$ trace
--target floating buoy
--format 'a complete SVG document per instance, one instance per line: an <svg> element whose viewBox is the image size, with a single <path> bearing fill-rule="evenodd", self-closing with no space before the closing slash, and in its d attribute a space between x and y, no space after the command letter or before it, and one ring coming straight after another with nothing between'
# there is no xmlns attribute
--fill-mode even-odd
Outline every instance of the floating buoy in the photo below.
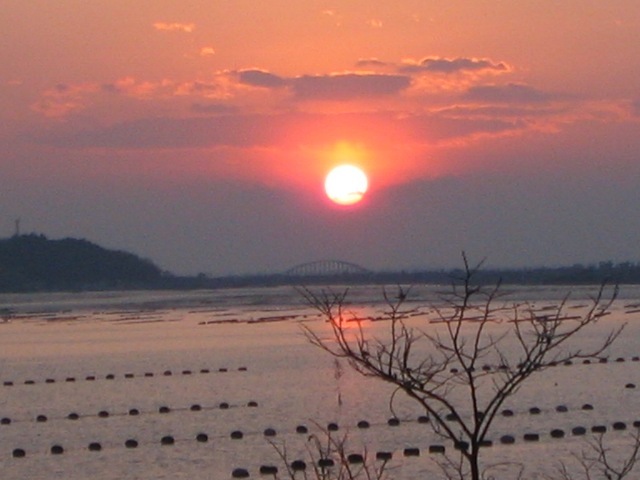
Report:
<svg viewBox="0 0 640 480"><path fill-rule="evenodd" d="M489 365L483 365L482 370L486 372L491 371L492 367Z"/></svg>
<svg viewBox="0 0 640 480"><path fill-rule="evenodd" d="M182 373L184 375L190 375L192 374L191 370L183 370Z"/></svg>
<svg viewBox="0 0 640 480"><path fill-rule="evenodd" d="M636 385L632 383L627 383L625 386L625 388L630 389L635 389L636 387Z"/></svg>
<svg viewBox="0 0 640 480"><path fill-rule="evenodd" d="M511 417L515 414L514 413L512 410L508 409L505 409L500 413L505 417Z"/></svg>
<svg viewBox="0 0 640 480"><path fill-rule="evenodd" d="M457 421L459 420L459 416L455 413L451 412L453 413L448 413L445 417L446 420L449 421Z"/></svg>
<svg viewBox="0 0 640 480"><path fill-rule="evenodd" d="M515 442L515 437L514 437L510 435L504 435L500 438L500 442L503 444L514 444Z"/></svg>
<svg viewBox="0 0 640 480"><path fill-rule="evenodd" d="M322 458L318 460L318 466L321 468L330 468L334 466L335 464L334 460L330 458Z"/></svg>
<svg viewBox="0 0 640 480"><path fill-rule="evenodd" d="M62 446L58 445L53 445L50 450L51 454L55 455L59 455L64 453L64 449Z"/></svg>
<svg viewBox="0 0 640 480"><path fill-rule="evenodd" d="M533 407L529 409L529 413L533 415L537 415L541 413L541 409L537 407Z"/></svg>
<svg viewBox="0 0 640 480"><path fill-rule="evenodd" d="M219 371L220 373L224 373L229 371L228 370L227 368L219 368L218 372Z"/></svg>
<svg viewBox="0 0 640 480"><path fill-rule="evenodd" d="M466 441L458 440L454 442L454 449L462 451L464 451L468 450L469 446L469 443Z"/></svg>
<svg viewBox="0 0 640 480"><path fill-rule="evenodd" d="M581 408L586 411L588 410L592 410L595 408L592 405L587 403L588 404L583 404Z"/></svg>
<svg viewBox="0 0 640 480"><path fill-rule="evenodd" d="M79 415L77 413L73 412L66 417L70 420L77 420L79 419Z"/></svg>
<svg viewBox="0 0 640 480"><path fill-rule="evenodd" d="M275 429L271 428L268 428L264 430L263 434L267 437L272 437L276 436L276 432Z"/></svg>
<svg viewBox="0 0 640 480"><path fill-rule="evenodd" d="M134 374L132 373L127 373L123 376L127 379L131 379L134 378Z"/></svg>
<svg viewBox="0 0 640 480"><path fill-rule="evenodd" d="M400 425L400 421L398 418L394 417L393 417L389 419L388 418L387 424L390 426L394 426L392 427L398 426Z"/></svg>
<svg viewBox="0 0 640 480"><path fill-rule="evenodd" d="M265 475L275 475L278 473L278 469L276 466L272 465L262 465L259 470L260 474Z"/></svg>
<svg viewBox="0 0 640 480"><path fill-rule="evenodd" d="M235 478L248 478L250 475L248 471L246 469L242 468L237 468L232 471L232 477Z"/></svg>
<svg viewBox="0 0 640 480"><path fill-rule="evenodd" d="M6 381L2 384L5 386L13 386L13 382L11 381Z"/></svg>
<svg viewBox="0 0 640 480"><path fill-rule="evenodd" d="M578 436L585 435L586 433L586 428L581 426L577 426L572 429L572 433L574 436Z"/></svg>
<svg viewBox="0 0 640 480"><path fill-rule="evenodd" d="M612 426L614 430L620 431L622 430L626 430L627 427L625 423L623 422L614 422Z"/></svg>
<svg viewBox="0 0 640 480"><path fill-rule="evenodd" d="M26 454L25 450L20 448L17 448L13 450L12 455L15 458L22 458L26 456Z"/></svg>
<svg viewBox="0 0 640 480"><path fill-rule="evenodd" d="M564 405L560 405L556 407L556 412L563 413L568 412L568 407Z"/></svg>
<svg viewBox="0 0 640 480"><path fill-rule="evenodd" d="M137 448L138 446L138 444L137 440L133 439L129 439L125 441L125 447L128 448L132 449L133 448Z"/></svg>
<svg viewBox="0 0 640 480"><path fill-rule="evenodd" d="M231 431L230 437L233 439L242 439L243 437L243 433L240 431L233 431L232 433Z"/></svg>
<svg viewBox="0 0 640 480"><path fill-rule="evenodd" d="M253 408L258 407L258 403L255 401L249 401L247 405L249 407Z"/></svg>
<svg viewBox="0 0 640 480"><path fill-rule="evenodd" d="M45 380L45 383L50 384L55 383L55 379L53 379L49 378Z"/></svg>
<svg viewBox="0 0 640 480"><path fill-rule="evenodd" d="M71 383L76 381L76 378L74 377L68 377L64 380L67 382L70 382Z"/></svg>
<svg viewBox="0 0 640 480"><path fill-rule="evenodd" d="M165 436L161 438L161 445L174 445L175 441L174 437L172 436Z"/></svg>
<svg viewBox="0 0 640 480"><path fill-rule="evenodd" d="M426 415L421 415L423 416L419 416L417 420L419 424L424 424L429 423L429 417Z"/></svg>
<svg viewBox="0 0 640 480"><path fill-rule="evenodd" d="M296 427L296 433L300 434L304 434L308 433L308 429L307 427L303 425L300 425Z"/></svg>
<svg viewBox="0 0 640 480"><path fill-rule="evenodd" d="M239 367L238 370L238 371L242 371L243 372L247 371L247 367L241 366L243 367Z"/></svg>
<svg viewBox="0 0 640 480"><path fill-rule="evenodd" d="M89 451L101 451L102 449L102 447L100 443L94 442L92 443L90 443L88 447Z"/></svg>
<svg viewBox="0 0 640 480"><path fill-rule="evenodd" d="M539 441L539 434L535 433L525 433L523 437L524 440L528 442L535 442Z"/></svg>
<svg viewBox="0 0 640 480"><path fill-rule="evenodd" d="M376 459L379 460L383 461L387 461L391 460L393 455L392 452L384 451L380 451L376 453Z"/></svg>
<svg viewBox="0 0 640 480"><path fill-rule="evenodd" d="M108 380L113 380L115 379L115 375L113 374L107 374L105 378Z"/></svg>
<svg viewBox="0 0 640 480"><path fill-rule="evenodd" d="M159 411L160 414L165 414L170 413L171 410L170 407L166 406L161 406L158 411Z"/></svg>
<svg viewBox="0 0 640 480"><path fill-rule="evenodd" d="M565 436L565 432L563 430L559 429L553 429L552 431L551 429L550 436L553 438L562 438Z"/></svg>
<svg viewBox="0 0 640 480"><path fill-rule="evenodd" d="M591 365L591 360L587 359L585 359L584 361L583 359L583 364L589 365L590 363Z"/></svg>
<svg viewBox="0 0 640 480"><path fill-rule="evenodd" d="M102 418L106 418L109 417L109 412L105 410L103 410L98 413L98 417Z"/></svg>
<svg viewBox="0 0 640 480"><path fill-rule="evenodd" d="M636 362L640 361L640 357L638 356L634 356L633 358L632 356L632 361L635 362Z"/></svg>
<svg viewBox="0 0 640 480"><path fill-rule="evenodd" d="M405 457L413 457L420 456L420 449L418 448L410 447L404 449L403 453Z"/></svg>
<svg viewBox="0 0 640 480"><path fill-rule="evenodd" d="M34 385L35 383L35 381L31 380L27 380L23 383L26 385Z"/></svg>
<svg viewBox="0 0 640 480"><path fill-rule="evenodd" d="M128 414L131 416L136 416L140 414L139 410L135 408L133 408L129 410Z"/></svg>
<svg viewBox="0 0 640 480"><path fill-rule="evenodd" d="M208 440L209 438L207 434L203 433L199 433L196 437L196 440L199 442L204 443L208 442Z"/></svg>
<svg viewBox="0 0 640 480"><path fill-rule="evenodd" d="M47 421L47 417L44 415L39 415L36 417L36 421L42 423Z"/></svg>
<svg viewBox="0 0 640 480"><path fill-rule="evenodd" d="M430 445L429 448L429 453L435 453L444 454L445 452L445 446L441 445Z"/></svg>
<svg viewBox="0 0 640 480"><path fill-rule="evenodd" d="M370 427L370 426L369 422L365 420L362 420L357 423L357 427L361 429L365 429Z"/></svg>
<svg viewBox="0 0 640 480"><path fill-rule="evenodd" d="M147 372L143 375L148 378L150 377L154 377L154 373L151 372Z"/></svg>
<svg viewBox="0 0 640 480"><path fill-rule="evenodd" d="M599 361L599 363L603 364L608 362L608 359L606 358L600 358Z"/></svg>
<svg viewBox="0 0 640 480"><path fill-rule="evenodd" d="M294 460L290 465L292 470L295 471L305 471L306 469L306 463L302 460Z"/></svg>
<svg viewBox="0 0 640 480"><path fill-rule="evenodd" d="M2 417L4 418L0 419L0 424L4 425L8 425L11 424L12 420L11 419L7 417Z"/></svg>
<svg viewBox="0 0 640 480"><path fill-rule="evenodd" d="M337 423L329 423L327 426L327 430L331 432L332 431L338 431L339 429L339 427Z"/></svg>
<svg viewBox="0 0 640 480"><path fill-rule="evenodd" d="M570 366L574 363L570 360L565 360L563 364L566 366Z"/></svg>
<svg viewBox="0 0 640 480"><path fill-rule="evenodd" d="M625 358L621 357L618 357L616 360L616 362L621 363L625 362Z"/></svg>
<svg viewBox="0 0 640 480"><path fill-rule="evenodd" d="M348 463L353 464L363 464L364 462L364 456L361 454L355 453L353 454L348 454L347 459Z"/></svg>
<svg viewBox="0 0 640 480"><path fill-rule="evenodd" d="M172 371L170 370L165 370L163 373L164 376L170 376L172 375Z"/></svg>
<svg viewBox="0 0 640 480"><path fill-rule="evenodd" d="M597 426L592 426L591 431L594 433L606 433L607 429L607 427L603 425L595 425Z"/></svg>
<svg viewBox="0 0 640 480"><path fill-rule="evenodd" d="M493 446L493 442L494 441L486 439L488 440L482 440L479 444L480 447L488 448Z"/></svg>
<svg viewBox="0 0 640 480"><path fill-rule="evenodd" d="M191 411L201 411L202 407L198 404L192 404L190 408Z"/></svg>
<svg viewBox="0 0 640 480"><path fill-rule="evenodd" d="M451 373L455 374L459 372L460 371L456 368L451 368L450 370L450 374Z"/></svg>
<svg viewBox="0 0 640 480"><path fill-rule="evenodd" d="M200 372L202 374L206 374L210 373L210 370L205 368L206 369L201 369Z"/></svg>
<svg viewBox="0 0 640 480"><path fill-rule="evenodd" d="M640 428L640 420L637 420L633 422L633 426L636 428Z"/></svg>
<svg viewBox="0 0 640 480"><path fill-rule="evenodd" d="M84 379L87 381L95 381L96 379L96 377L94 376L88 376Z"/></svg>
<svg viewBox="0 0 640 480"><path fill-rule="evenodd" d="M229 408L229 404L227 402L223 402L219 404L219 408L222 409L227 409Z"/></svg>

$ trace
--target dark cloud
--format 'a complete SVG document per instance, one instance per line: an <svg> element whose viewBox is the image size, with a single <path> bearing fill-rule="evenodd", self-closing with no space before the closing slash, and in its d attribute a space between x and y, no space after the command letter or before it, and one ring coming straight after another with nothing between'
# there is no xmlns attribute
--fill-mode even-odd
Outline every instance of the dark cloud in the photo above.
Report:
<svg viewBox="0 0 640 480"><path fill-rule="evenodd" d="M190 109L192 112L204 114L228 114L235 113L238 109L230 105L220 104L215 103L211 104L193 103Z"/></svg>
<svg viewBox="0 0 640 480"><path fill-rule="evenodd" d="M344 100L391 95L396 94L409 87L411 83L410 77L402 75L364 74L340 74L325 76L306 76L298 77L292 80L292 88L296 98L304 100Z"/></svg>
<svg viewBox="0 0 640 480"><path fill-rule="evenodd" d="M471 87L463 96L465 100L494 103L540 103L547 102L554 99L554 95L539 90L527 85L510 83L506 85L491 85Z"/></svg>
<svg viewBox="0 0 640 480"><path fill-rule="evenodd" d="M467 71L488 71L505 72L509 70L508 66L504 62L495 63L489 60L484 59L462 58L449 59L436 57L432 57L424 59L417 64L405 64L400 67L400 71L408 73L428 72L433 73L443 73L448 74Z"/></svg>
<svg viewBox="0 0 640 480"><path fill-rule="evenodd" d="M291 112L274 115L243 115L223 114L189 118L149 118L126 122L103 128L70 131L69 129L48 132L37 137L39 142L64 148L163 149L198 148L226 146L245 148L280 145L293 136L300 142L322 143L334 142L336 138L348 138L354 141L362 141L369 145L388 144L389 138L380 132L402 132L404 140L419 143L435 143L487 134L499 135L527 128L527 121L517 118L455 118L443 113L399 117L395 112L356 113L329 115ZM213 105L195 107L203 113L216 113L220 106Z"/></svg>
<svg viewBox="0 0 640 480"><path fill-rule="evenodd" d="M238 77L240 82L248 85L267 88L277 88L285 86L287 83L286 79L266 71L254 69L250 70L246 70L238 72Z"/></svg>
<svg viewBox="0 0 640 480"><path fill-rule="evenodd" d="M385 67L389 66L389 64L376 58L370 58L368 59L361 59L356 62L356 66L359 67Z"/></svg>

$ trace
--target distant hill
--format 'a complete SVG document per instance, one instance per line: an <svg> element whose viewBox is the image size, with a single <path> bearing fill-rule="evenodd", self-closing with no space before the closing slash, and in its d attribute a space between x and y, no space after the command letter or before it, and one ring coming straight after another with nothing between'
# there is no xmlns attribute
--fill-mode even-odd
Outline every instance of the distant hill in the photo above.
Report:
<svg viewBox="0 0 640 480"><path fill-rule="evenodd" d="M50 240L43 235L30 234L14 236L6 239L0 239L0 291L7 292L85 290L96 290L122 288L149 288L158 284L162 277L162 271L150 261L130 253L105 249L86 240L69 238L58 240Z"/></svg>

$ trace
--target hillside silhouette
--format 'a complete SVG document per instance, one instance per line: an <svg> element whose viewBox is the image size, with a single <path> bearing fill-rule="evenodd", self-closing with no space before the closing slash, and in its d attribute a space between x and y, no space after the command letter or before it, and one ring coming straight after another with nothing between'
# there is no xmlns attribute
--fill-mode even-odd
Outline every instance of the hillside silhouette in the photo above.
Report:
<svg viewBox="0 0 640 480"><path fill-rule="evenodd" d="M42 234L16 235L0 241L0 291L9 292L78 290L98 290L122 288L148 288L157 284L163 276L162 271L150 261L141 258L131 253L106 249L86 240L69 238L58 240L50 240Z"/></svg>

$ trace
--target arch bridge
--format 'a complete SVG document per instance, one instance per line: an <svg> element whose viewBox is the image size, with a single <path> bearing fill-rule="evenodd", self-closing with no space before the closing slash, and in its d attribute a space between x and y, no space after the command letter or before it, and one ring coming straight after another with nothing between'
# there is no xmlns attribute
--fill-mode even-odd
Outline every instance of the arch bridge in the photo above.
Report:
<svg viewBox="0 0 640 480"><path fill-rule="evenodd" d="M299 277L324 277L335 276L358 275L368 274L372 271L354 263L337 260L321 260L300 264L293 267L286 271L284 275Z"/></svg>

